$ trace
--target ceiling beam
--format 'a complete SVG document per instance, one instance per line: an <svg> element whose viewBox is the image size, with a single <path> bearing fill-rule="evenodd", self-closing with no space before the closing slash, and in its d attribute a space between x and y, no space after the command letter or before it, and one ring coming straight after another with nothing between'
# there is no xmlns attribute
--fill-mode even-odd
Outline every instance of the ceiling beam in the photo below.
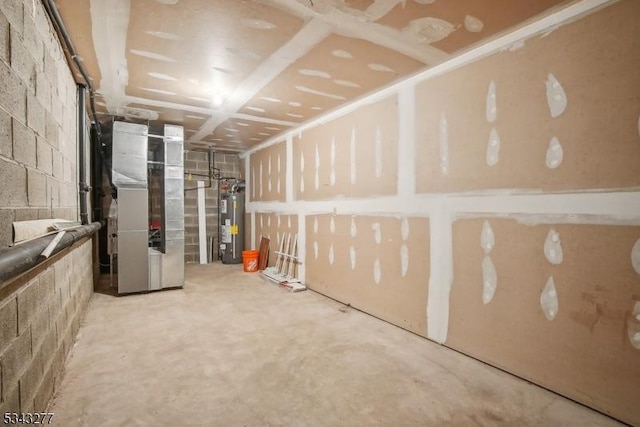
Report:
<svg viewBox="0 0 640 427"><path fill-rule="evenodd" d="M365 40L405 55L431 66L441 63L450 58L450 55L445 52L419 40L415 35L382 25L375 22L384 16L404 0L376 0L365 12L343 6L332 0L314 0L314 6L302 4L296 0L269 0L265 2L276 6L303 19L320 19L332 27L332 31L341 35Z"/></svg>
<svg viewBox="0 0 640 427"><path fill-rule="evenodd" d="M250 76L242 82L230 96L227 101L221 108L223 112L208 119L192 137L193 141L201 140L211 133L222 123L237 111L291 64L304 55L312 48L327 37L333 29L321 19L313 18L296 34L256 68Z"/></svg>
<svg viewBox="0 0 640 427"><path fill-rule="evenodd" d="M99 86L99 92L105 101L108 112L112 114L126 105L125 96L125 88L128 83L128 74L126 54L126 45L130 14L130 0L90 0L90 10L92 25L92 36L97 60L101 75L101 80Z"/></svg>

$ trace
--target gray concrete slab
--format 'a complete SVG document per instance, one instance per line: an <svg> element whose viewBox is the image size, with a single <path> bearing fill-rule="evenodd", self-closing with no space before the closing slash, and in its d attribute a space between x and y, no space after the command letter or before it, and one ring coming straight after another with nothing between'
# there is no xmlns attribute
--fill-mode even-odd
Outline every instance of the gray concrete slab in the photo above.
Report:
<svg viewBox="0 0 640 427"><path fill-rule="evenodd" d="M616 426L617 422L546 390L329 299L313 292L289 293L255 274L242 273L241 267L217 264L188 266L185 289L122 297L95 293L63 377L49 410L55 413L53 424L63 426L159 425L254 426L373 426Z"/></svg>

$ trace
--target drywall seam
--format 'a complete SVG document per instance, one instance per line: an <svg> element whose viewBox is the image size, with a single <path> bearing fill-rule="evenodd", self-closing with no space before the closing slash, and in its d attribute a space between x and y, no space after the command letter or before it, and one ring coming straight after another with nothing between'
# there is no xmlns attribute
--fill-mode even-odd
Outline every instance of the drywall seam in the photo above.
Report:
<svg viewBox="0 0 640 427"><path fill-rule="evenodd" d="M298 260L298 277L304 284L306 277L306 216L300 213L298 216L298 238L297 242Z"/></svg>
<svg viewBox="0 0 640 427"><path fill-rule="evenodd" d="M419 38L411 34L377 23L377 16L372 16L372 13L358 11L342 6L338 6L326 1L314 8L313 2L302 2L298 0L270 0L272 2L291 13L305 20L311 16L324 22L331 27L334 32L341 35L362 39L387 48L425 63L440 63L448 58L448 54L442 50L421 42ZM384 9L393 6L384 6L375 14L384 13Z"/></svg>
<svg viewBox="0 0 640 427"><path fill-rule="evenodd" d="M291 203L294 199L294 195L293 170L293 139L291 135L289 135L286 140L285 157L286 161L285 162L285 199L287 203Z"/></svg>
<svg viewBox="0 0 640 427"><path fill-rule="evenodd" d="M310 214L335 211L340 214L368 214L416 216L420 217L429 216L438 205L438 200L442 197L446 197L453 218L466 215L488 216L543 217L555 216L557 221L574 222L581 217L589 223L615 222L634 223L640 222L640 191L606 193L579 193L476 196L471 195L461 196L454 194L408 195L358 199L339 199L315 201L269 202L247 202L247 212L286 212Z"/></svg>
<svg viewBox="0 0 640 427"><path fill-rule="evenodd" d="M257 116L241 113L236 113L225 115L215 110L201 107L152 99L137 97L126 95L123 99L128 103L145 104L145 108L154 107L177 110L187 112L191 112L221 119L223 121L227 119L235 119L244 120L268 124L291 127L296 125L297 123L293 122Z"/></svg>
<svg viewBox="0 0 640 427"><path fill-rule="evenodd" d="M397 194L401 196L407 196L415 193L416 184L415 175L415 154L415 89L414 85L405 85L399 89L398 94L399 133L398 156L398 185Z"/></svg>
<svg viewBox="0 0 640 427"><path fill-rule="evenodd" d="M256 239L256 214L257 213L253 212L250 215L250 219L251 229L250 233L252 234L250 236L251 240L251 249L255 250L258 245L257 246Z"/></svg>
<svg viewBox="0 0 640 427"><path fill-rule="evenodd" d="M267 124L277 125L290 127L298 125L296 122L285 121L285 120L274 119L267 117L258 116L242 113L233 113L228 116L228 118L233 119L245 120Z"/></svg>
<svg viewBox="0 0 640 427"><path fill-rule="evenodd" d="M281 141L288 135L293 135L340 117L360 107L383 99L396 93L404 86L410 86L431 79L499 51L512 45L516 42L526 39L578 16L594 10L608 4L613 4L617 0L581 0L536 21L487 43L481 45L471 50L440 64L383 88L376 92L357 99L352 102L306 122L296 128L274 137L250 149L247 153L256 151Z"/></svg>
<svg viewBox="0 0 640 427"><path fill-rule="evenodd" d="M446 341L448 332L449 310L449 297L453 280L452 220L452 215L450 214L446 195L435 200L434 208L430 217L430 276L428 280L428 294L426 315L427 319L427 338L442 344Z"/></svg>
<svg viewBox="0 0 640 427"><path fill-rule="evenodd" d="M243 81L230 96L227 104L223 106L224 112L217 117L213 117L205 122L191 139L201 140L212 132L234 112L238 110L291 64L304 55L312 48L328 36L331 32L331 27L319 18L313 18L297 33L268 58L259 65L248 78Z"/></svg>
<svg viewBox="0 0 640 427"><path fill-rule="evenodd" d="M252 195L253 188L251 184L252 180L251 169L251 156L248 156L243 159L244 161L245 177L244 175L245 187L245 194L247 195L245 203L245 205L250 198L249 195Z"/></svg>
<svg viewBox="0 0 640 427"><path fill-rule="evenodd" d="M130 0L90 0L90 10L92 25L92 36L95 52L107 52L107 55L97 55L98 64L101 76L99 93L105 101L107 110L113 114L117 109L126 106L125 89L128 83L128 74L126 54L126 44L130 13Z"/></svg>

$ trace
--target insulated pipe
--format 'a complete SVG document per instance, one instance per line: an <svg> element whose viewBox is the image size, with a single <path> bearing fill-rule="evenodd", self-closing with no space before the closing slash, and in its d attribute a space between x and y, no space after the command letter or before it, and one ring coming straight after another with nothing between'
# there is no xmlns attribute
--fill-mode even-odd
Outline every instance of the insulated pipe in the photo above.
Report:
<svg viewBox="0 0 640 427"><path fill-rule="evenodd" d="M4 283L10 279L31 269L47 259L40 255L57 235L48 235L7 248L0 250L0 288L4 287ZM101 223L96 222L67 231L50 255L53 255L72 245L81 238L92 235L102 227Z"/></svg>
<svg viewBox="0 0 640 427"><path fill-rule="evenodd" d="M90 187L87 182L86 162L88 153L86 141L86 120L85 107L84 107L86 100L86 88L82 85L78 85L77 89L78 105L77 112L78 110L78 147L79 163L78 167L79 175L79 181L78 185L79 197L80 217L82 225L87 225L89 221L87 199L87 195L90 191Z"/></svg>

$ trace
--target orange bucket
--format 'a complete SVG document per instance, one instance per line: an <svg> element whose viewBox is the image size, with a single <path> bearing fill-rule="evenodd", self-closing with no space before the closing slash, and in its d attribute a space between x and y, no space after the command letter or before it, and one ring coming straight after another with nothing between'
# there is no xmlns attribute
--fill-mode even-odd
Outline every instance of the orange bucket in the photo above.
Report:
<svg viewBox="0 0 640 427"><path fill-rule="evenodd" d="M258 272L258 267L259 251L255 250L248 250L246 251L242 251L243 265L244 272Z"/></svg>

